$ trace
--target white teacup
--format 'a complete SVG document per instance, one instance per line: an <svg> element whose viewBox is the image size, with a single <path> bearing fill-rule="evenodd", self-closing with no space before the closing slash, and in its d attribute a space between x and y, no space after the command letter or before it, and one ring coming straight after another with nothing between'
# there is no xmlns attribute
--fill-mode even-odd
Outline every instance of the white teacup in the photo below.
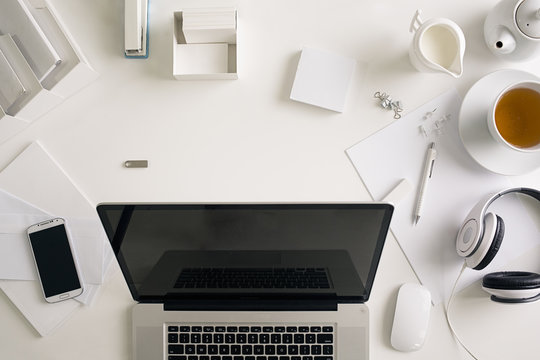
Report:
<svg viewBox="0 0 540 360"><path fill-rule="evenodd" d="M522 152L531 152L540 151L540 82L536 81L522 81L513 84L507 87L499 93L488 112L487 121L489 130L494 139L510 149Z"/></svg>

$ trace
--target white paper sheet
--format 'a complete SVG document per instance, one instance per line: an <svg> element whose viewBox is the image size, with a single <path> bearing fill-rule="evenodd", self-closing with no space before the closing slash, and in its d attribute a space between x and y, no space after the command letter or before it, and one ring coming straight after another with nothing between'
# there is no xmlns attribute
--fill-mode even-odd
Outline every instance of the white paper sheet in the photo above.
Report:
<svg viewBox="0 0 540 360"><path fill-rule="evenodd" d="M380 200L403 179L407 179L415 189L397 205L391 227L394 234L420 281L431 290L434 304L448 298L463 263L456 253L454 240L465 217L473 206L486 195L512 186L508 178L484 170L469 157L462 145L458 133L458 117L461 100L456 90L452 89L347 150L348 155L374 199ZM471 270L465 272L458 286L458 290L481 278L483 274L502 267L506 262L538 244L538 230L520 202L508 196L497 201L490 209L503 217L507 225L507 232L500 252L492 265L482 272ZM413 215L427 147L430 141L435 142L438 153L433 172L433 177L426 192L423 207L423 214L418 224L414 226ZM425 137L420 129L421 124L429 135ZM441 125L442 131L437 130L437 122ZM448 115L447 121L438 121ZM429 111L434 115L426 116Z"/></svg>
<svg viewBox="0 0 540 360"><path fill-rule="evenodd" d="M90 218L85 218L65 216L71 212L63 212L54 214L48 213L35 207L21 199L16 198L5 191L0 191L0 198L0 227L1 238L0 247L0 279L25 280L37 280L30 249L27 243L25 232L30 225L57 216L65 218L66 224L70 231L76 255L78 259L84 283L89 284L101 284L103 280L103 267L95 264L103 264L103 254L106 238L101 226L95 214ZM35 170L40 174L56 174L68 180L55 163L43 157L47 155L37 146L32 145L0 174L0 187L9 186L11 175L16 175L19 170L25 163L30 166L25 160L37 162L43 168ZM69 187L63 182L57 182L55 177L50 177L53 185L59 185L62 193L67 192L70 196L70 202L89 206L87 201L74 186ZM53 198L60 197L58 191L49 190L44 192L53 193Z"/></svg>
<svg viewBox="0 0 540 360"><path fill-rule="evenodd" d="M2 109L0 109L0 144L1 144L17 134L23 130L27 127L29 123L27 121L9 116L4 113Z"/></svg>
<svg viewBox="0 0 540 360"><path fill-rule="evenodd" d="M51 304L44 301L42 292L38 281L22 281L0 280L0 287L42 337L51 333L65 322L76 309L83 305L75 300L68 300L57 303Z"/></svg>
<svg viewBox="0 0 540 360"><path fill-rule="evenodd" d="M36 142L27 147L19 156L0 173L0 187L15 196L14 200L6 196L7 202L0 201L0 233L6 235L24 225L25 230L29 225L23 223L31 219L30 224L44 213L49 217L58 216L64 217L70 229L76 253L82 269L85 292L75 300L68 300L49 306L44 300L37 280L28 281L8 280L0 281L0 287L41 335L46 335L62 323L80 303L89 304L94 300L99 288L98 284L102 283L104 270L109 268L112 260L109 247L104 246L107 241L94 209L86 198L40 144ZM5 249L26 251L27 272L34 271L29 246L20 245L29 243L23 234L18 233L16 237L0 236L0 241L12 241L8 245L1 243L3 253ZM34 218L15 221L13 212L30 213ZM2 213L6 214L9 225L2 221ZM95 284L88 283L88 279L94 279ZM37 288L39 296L35 295Z"/></svg>

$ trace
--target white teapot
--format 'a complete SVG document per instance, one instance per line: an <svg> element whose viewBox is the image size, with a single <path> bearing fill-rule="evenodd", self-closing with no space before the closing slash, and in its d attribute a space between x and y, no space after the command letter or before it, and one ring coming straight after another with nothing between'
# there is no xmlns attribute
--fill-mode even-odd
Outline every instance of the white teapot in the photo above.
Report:
<svg viewBox="0 0 540 360"><path fill-rule="evenodd" d="M494 54L503 59L513 61L520 61L529 60L540 55L540 0L502 0L491 10L486 19L484 25L484 36L487 46Z"/></svg>

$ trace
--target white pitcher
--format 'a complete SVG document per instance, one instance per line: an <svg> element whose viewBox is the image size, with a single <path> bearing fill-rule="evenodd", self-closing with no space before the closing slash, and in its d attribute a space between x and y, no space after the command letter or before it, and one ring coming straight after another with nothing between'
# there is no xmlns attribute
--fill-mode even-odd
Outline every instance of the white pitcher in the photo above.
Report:
<svg viewBox="0 0 540 360"><path fill-rule="evenodd" d="M414 32L414 37L411 45L409 49L409 57L414 67L420 71L431 72L441 72L449 74L456 78L460 77L463 72L463 58L465 50L465 37L460 27L451 20L443 18L434 18L423 22L420 17L421 11L417 10L411 22L410 28L410 32Z"/></svg>

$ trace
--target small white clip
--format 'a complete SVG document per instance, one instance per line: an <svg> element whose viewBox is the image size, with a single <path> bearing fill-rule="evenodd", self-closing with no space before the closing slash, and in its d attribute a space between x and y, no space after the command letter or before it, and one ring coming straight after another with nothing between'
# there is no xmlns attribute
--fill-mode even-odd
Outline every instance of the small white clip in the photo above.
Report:
<svg viewBox="0 0 540 360"><path fill-rule="evenodd" d="M419 125L419 129L421 134L426 138L428 137L428 135L427 131L423 125L421 125L423 124Z"/></svg>

